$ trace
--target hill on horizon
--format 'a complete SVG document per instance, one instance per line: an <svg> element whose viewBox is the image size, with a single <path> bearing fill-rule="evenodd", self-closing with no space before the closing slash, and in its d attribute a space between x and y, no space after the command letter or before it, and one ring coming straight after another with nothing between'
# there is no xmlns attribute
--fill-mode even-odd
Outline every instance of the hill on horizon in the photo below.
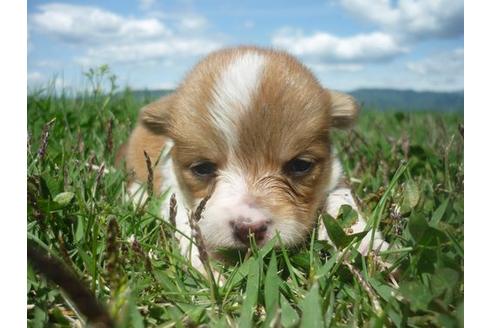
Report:
<svg viewBox="0 0 492 328"><path fill-rule="evenodd" d="M397 110L404 111L418 111L423 110L440 111L444 112L449 111L464 111L464 91L450 92L418 91L410 90L380 89L358 89L348 93L355 97L362 104L364 108L383 111L393 111Z"/></svg>
<svg viewBox="0 0 492 328"><path fill-rule="evenodd" d="M459 112L464 110L464 91L447 92L422 91L387 89L372 89L367 88L347 92L352 95L362 104L363 108L370 110L383 111L418 111ZM170 89L152 90L143 89L145 90L133 90L132 93L137 99L148 102L164 96L174 91Z"/></svg>

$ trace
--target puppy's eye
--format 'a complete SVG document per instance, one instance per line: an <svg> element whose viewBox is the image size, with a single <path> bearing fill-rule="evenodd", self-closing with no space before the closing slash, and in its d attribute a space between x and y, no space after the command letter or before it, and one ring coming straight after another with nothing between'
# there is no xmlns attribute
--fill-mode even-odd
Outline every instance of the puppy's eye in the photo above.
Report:
<svg viewBox="0 0 492 328"><path fill-rule="evenodd" d="M206 178L215 176L216 171L217 169L216 164L213 163L208 161L204 161L196 163L195 163L190 166L190 169L193 173L194 174L199 177Z"/></svg>
<svg viewBox="0 0 492 328"><path fill-rule="evenodd" d="M286 163L284 167L284 171L288 174L297 177L303 176L310 172L314 165L314 162L307 160L299 158L296 158Z"/></svg>

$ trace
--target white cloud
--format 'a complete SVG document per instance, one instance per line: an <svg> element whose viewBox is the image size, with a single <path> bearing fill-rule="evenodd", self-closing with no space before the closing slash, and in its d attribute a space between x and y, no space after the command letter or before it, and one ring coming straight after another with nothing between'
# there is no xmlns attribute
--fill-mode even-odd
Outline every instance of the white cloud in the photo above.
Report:
<svg viewBox="0 0 492 328"><path fill-rule="evenodd" d="M464 24L464 4L463 0L397 0L395 5L393 0L340 0L342 7L354 15L376 24L386 32L397 35L402 38L417 39L423 39L459 36L463 34Z"/></svg>
<svg viewBox="0 0 492 328"><path fill-rule="evenodd" d="M108 45L100 47L92 48L88 49L86 55L76 58L76 62L85 66L93 66L105 63L124 63L150 61L163 60L166 58L176 56L194 56L206 54L220 47L220 43L214 42L209 40L195 39L187 39L167 38L169 39L147 42L129 43Z"/></svg>
<svg viewBox="0 0 492 328"><path fill-rule="evenodd" d="M150 9L156 2L156 0L138 0L140 7L141 8L145 10Z"/></svg>
<svg viewBox="0 0 492 328"><path fill-rule="evenodd" d="M167 82L160 83L158 84L153 86L151 89L175 89L177 87L177 83L175 82L169 81Z"/></svg>
<svg viewBox="0 0 492 328"><path fill-rule="evenodd" d="M205 54L221 46L220 42L207 37L185 36L172 31L157 17L143 18L125 17L97 7L54 3L38 6L39 11L30 15L29 20L33 32L39 32L54 38L64 43L75 44L86 51L79 51L80 55L75 58L75 62L87 66L93 66L108 63L128 63L165 60L174 56L187 57ZM180 22L183 29L192 30L202 28L207 24L207 20L203 17L195 15L187 16ZM147 0L146 5L152 5Z"/></svg>
<svg viewBox="0 0 492 328"><path fill-rule="evenodd" d="M35 71L33 72L29 72L27 75L28 84L37 83L38 83L44 80L45 79L43 75L39 72Z"/></svg>
<svg viewBox="0 0 492 328"><path fill-rule="evenodd" d="M179 24L180 28L184 30L191 31L200 30L205 28L208 26L208 22L206 18L202 16L194 15L190 16L184 16L181 20L180 18Z"/></svg>
<svg viewBox="0 0 492 328"><path fill-rule="evenodd" d="M407 63L407 68L418 75L425 76L432 79L443 79L448 81L452 80L463 81L464 67L464 53L463 49L455 49L452 51L435 54L421 60Z"/></svg>
<svg viewBox="0 0 492 328"><path fill-rule="evenodd" d="M364 69L364 66L360 64L344 64L340 63L336 64L311 63L310 63L306 63L309 67L319 73L330 72L356 72L360 71Z"/></svg>
<svg viewBox="0 0 492 328"><path fill-rule="evenodd" d="M251 29L255 27L255 21L248 19L243 22L243 27L247 29Z"/></svg>
<svg viewBox="0 0 492 328"><path fill-rule="evenodd" d="M324 32L318 32L305 36L301 31L297 31L290 29L282 29L275 34L272 40L272 44L276 47L283 48L296 55L306 58L315 62L326 63L336 63L341 62L358 63L380 61L384 61L392 58L406 51L406 49L400 46L391 35L379 32L364 34L360 34L348 37L340 37Z"/></svg>
<svg viewBox="0 0 492 328"><path fill-rule="evenodd" d="M33 65L39 68L41 68L48 69L46 68L52 69L56 69L60 67L60 61L58 60L48 59L45 59L41 60L37 60L33 62Z"/></svg>
<svg viewBox="0 0 492 328"><path fill-rule="evenodd" d="M110 42L116 39L137 40L159 37L172 34L158 19L152 18L137 19L129 17L124 17L96 7L55 3L39 6L39 12L29 15L29 21L35 31L43 33L64 42L76 43L95 44Z"/></svg>
<svg viewBox="0 0 492 328"><path fill-rule="evenodd" d="M28 89L35 90L43 88L53 88L60 91L71 87L69 82L65 81L63 77L57 76L48 77L41 73L37 71L32 71L27 73L27 85Z"/></svg>

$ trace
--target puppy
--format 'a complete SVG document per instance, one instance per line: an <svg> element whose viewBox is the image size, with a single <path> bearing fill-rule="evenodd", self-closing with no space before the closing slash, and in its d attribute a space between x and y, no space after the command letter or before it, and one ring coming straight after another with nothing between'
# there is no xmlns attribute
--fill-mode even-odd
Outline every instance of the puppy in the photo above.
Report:
<svg viewBox="0 0 492 328"><path fill-rule="evenodd" d="M125 148L126 169L135 173L128 189L133 199L141 199L142 183L146 182L148 171L145 163L144 150L151 160L158 163L154 171L154 193L168 192L175 193L177 202L177 234L183 255L191 254L192 265L202 268L196 247L190 242L191 232L188 216L207 195L211 194L201 219L198 223L208 251L220 248L247 248L252 236L260 247L278 234L285 245L290 246L300 243L314 227L319 209L335 217L343 203L357 208L349 188L344 184L341 166L330 143L330 129L350 127L358 114L358 105L351 96L323 88L310 71L297 60L285 52L251 47L239 47L214 52L197 64L173 93L148 105L141 110L138 123ZM388 246L377 231L373 247L384 250ZM361 216L351 229L354 233L365 230L366 224ZM369 251L370 232L360 244L359 250L364 254ZM162 205L162 218L168 218L169 200ZM329 240L325 229L322 225L319 229L319 238Z"/></svg>

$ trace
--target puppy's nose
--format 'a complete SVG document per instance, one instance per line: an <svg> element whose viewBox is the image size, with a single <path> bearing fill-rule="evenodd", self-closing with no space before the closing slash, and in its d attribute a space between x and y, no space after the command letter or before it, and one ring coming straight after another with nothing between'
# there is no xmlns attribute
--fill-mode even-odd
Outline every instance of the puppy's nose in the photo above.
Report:
<svg viewBox="0 0 492 328"><path fill-rule="evenodd" d="M268 221L264 220L253 222L249 219L241 218L230 222L233 230L234 237L238 240L247 245L249 245L249 235L251 234L253 238L254 238L256 242L260 242L264 240L268 229Z"/></svg>

